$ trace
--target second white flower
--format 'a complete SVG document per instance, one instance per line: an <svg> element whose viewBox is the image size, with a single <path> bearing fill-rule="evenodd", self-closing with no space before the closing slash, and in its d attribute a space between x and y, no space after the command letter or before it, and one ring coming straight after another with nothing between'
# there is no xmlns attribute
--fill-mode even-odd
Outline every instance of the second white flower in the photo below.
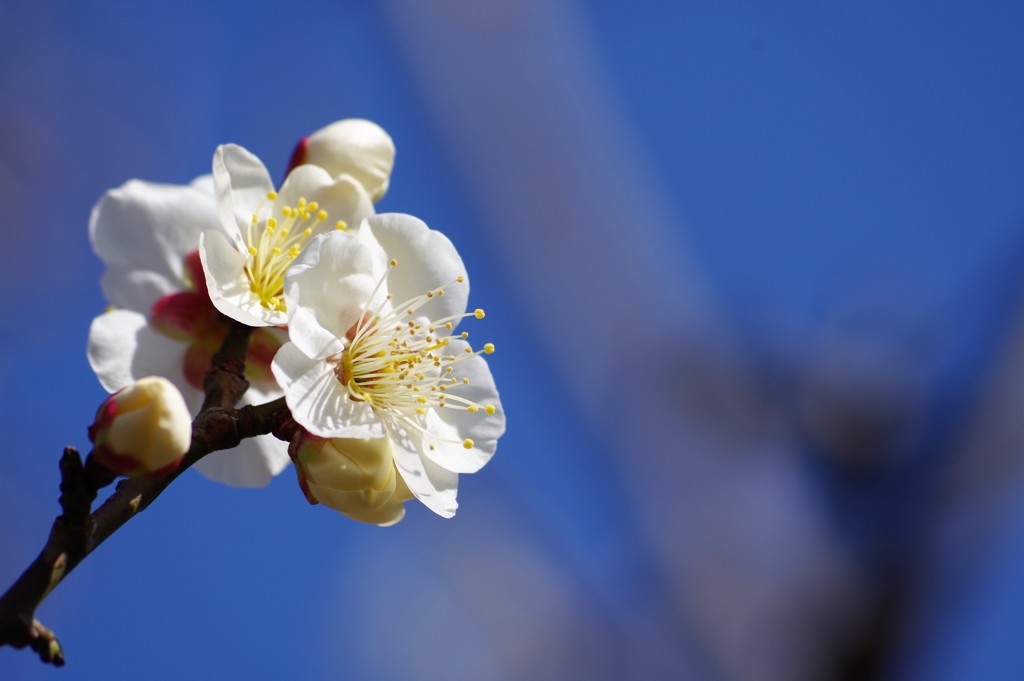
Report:
<svg viewBox="0 0 1024 681"><path fill-rule="evenodd" d="M313 434L325 438L390 438L397 469L413 494L435 512L448 518L455 513L458 474L476 472L491 458L506 424L494 382L483 355L495 351L490 342L474 350L467 341L470 333L454 331L463 317L483 318L483 310L466 311L468 279L461 259L448 238L409 215L390 214L368 217L356 235L335 232L315 238L291 268L284 282L290 337L271 365L295 420Z"/></svg>

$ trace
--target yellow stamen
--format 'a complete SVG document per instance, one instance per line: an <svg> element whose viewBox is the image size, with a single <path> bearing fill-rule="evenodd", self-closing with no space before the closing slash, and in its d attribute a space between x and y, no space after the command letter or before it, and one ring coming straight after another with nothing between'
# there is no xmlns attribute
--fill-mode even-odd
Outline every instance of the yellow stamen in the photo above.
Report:
<svg viewBox="0 0 1024 681"><path fill-rule="evenodd" d="M425 429L430 410L452 409L474 413L496 414L495 405L483 405L459 393L464 387L473 384L470 377L455 373L454 368L459 362L470 360L492 348L491 344L476 352L461 342L469 332L452 332L455 323L461 318L481 316L475 311L449 316L424 324L419 312L444 287L432 289L399 305L390 305L391 294L378 297L377 293L387 280L389 270L383 273L369 299L380 301L374 310L367 304L354 327L346 337L344 350L325 359L350 400L367 404L377 413L400 423L408 430L422 432L426 448L441 442L472 448L476 446L472 440L449 439ZM461 351L450 349L452 338L459 340ZM391 267L397 266L397 259L390 259ZM458 285L457 279L445 286Z"/></svg>
<svg viewBox="0 0 1024 681"><path fill-rule="evenodd" d="M245 269L251 290L266 309L279 312L287 311L283 296L284 275L295 258L299 255L313 233L313 229L309 224L313 217L319 222L327 221L328 214L315 202L308 203L304 197L299 197L297 208L286 205L279 206L280 220L265 213L262 219L259 210L253 216L252 222L245 235L247 259ZM265 197L274 202L278 197L277 191L269 191ZM261 219L264 225L260 229Z"/></svg>

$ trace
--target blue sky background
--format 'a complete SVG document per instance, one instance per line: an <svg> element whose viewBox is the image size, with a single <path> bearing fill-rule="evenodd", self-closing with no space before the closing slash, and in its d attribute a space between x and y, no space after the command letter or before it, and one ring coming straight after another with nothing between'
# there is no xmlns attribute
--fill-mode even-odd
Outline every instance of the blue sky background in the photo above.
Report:
<svg viewBox="0 0 1024 681"><path fill-rule="evenodd" d="M217 143L240 142L280 174L296 139L340 117L369 117L391 132L399 151L390 190L378 210L410 212L451 236L474 282L471 303L489 309L482 331L500 347L492 362L510 429L487 469L461 480L458 517L447 522L414 505L395 528L367 527L305 502L289 469L263 491L227 489L190 472L79 567L38 612L65 644L70 670L45 669L29 652L0 649L0 677L147 678L407 678L1014 679L1024 674L1017 633L1024 630L1024 508L1021 504L1024 391L1021 267L1024 245L1024 8L1013 2L530 2L445 0L428 9L407 0L222 4L181 2L4 3L0 66L0 177L4 245L0 425L8 441L0 461L0 580L5 587L36 554L57 511L57 459L64 444L86 447L85 429L104 394L84 359L88 324L105 306L86 229L90 209L101 193L133 177L181 184L207 171Z"/></svg>

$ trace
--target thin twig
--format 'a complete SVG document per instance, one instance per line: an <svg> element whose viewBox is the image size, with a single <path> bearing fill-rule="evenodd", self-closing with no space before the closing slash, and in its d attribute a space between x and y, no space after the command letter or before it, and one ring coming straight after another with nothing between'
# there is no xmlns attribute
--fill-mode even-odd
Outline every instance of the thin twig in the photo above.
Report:
<svg viewBox="0 0 1024 681"><path fill-rule="evenodd" d="M62 477L60 503L63 512L54 522L47 542L39 555L0 599L0 646L31 647L44 662L60 666L64 665L64 655L55 634L34 618L36 610L53 589L90 553L130 519L145 509L183 472L208 453L237 446L243 439L269 433L285 434L291 418L283 398L262 405L233 408L250 385L244 376L246 355L252 328L233 323L204 380L205 402L193 423L191 445L177 470L158 478L139 478L122 481L112 495L94 512L89 513L98 489L112 482L113 476L89 456L83 464L77 451L71 447L66 448L60 464Z"/></svg>

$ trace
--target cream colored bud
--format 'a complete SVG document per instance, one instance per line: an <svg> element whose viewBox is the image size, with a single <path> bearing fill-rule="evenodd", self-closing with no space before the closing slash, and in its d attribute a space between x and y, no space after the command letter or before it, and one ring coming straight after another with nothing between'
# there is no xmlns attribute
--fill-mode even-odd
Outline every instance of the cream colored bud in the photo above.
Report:
<svg viewBox="0 0 1024 681"><path fill-rule="evenodd" d="M308 435L300 442L295 459L296 469L302 486L311 502L318 502L358 521L385 526L396 523L404 517L404 501L414 498L395 468L389 438L369 439L324 439Z"/></svg>
<svg viewBox="0 0 1024 681"><path fill-rule="evenodd" d="M111 395L98 410L96 420L89 432L97 459L117 474L132 476L164 473L176 469L190 445L192 428L191 417L181 393L170 381L161 377L146 377Z"/></svg>
<svg viewBox="0 0 1024 681"><path fill-rule="evenodd" d="M387 191L394 163L395 149L392 139L381 127L371 121L360 119L345 119L331 124L311 134L305 141L305 155L301 162L322 166L333 178L346 173L361 183L374 202L379 201Z"/></svg>

